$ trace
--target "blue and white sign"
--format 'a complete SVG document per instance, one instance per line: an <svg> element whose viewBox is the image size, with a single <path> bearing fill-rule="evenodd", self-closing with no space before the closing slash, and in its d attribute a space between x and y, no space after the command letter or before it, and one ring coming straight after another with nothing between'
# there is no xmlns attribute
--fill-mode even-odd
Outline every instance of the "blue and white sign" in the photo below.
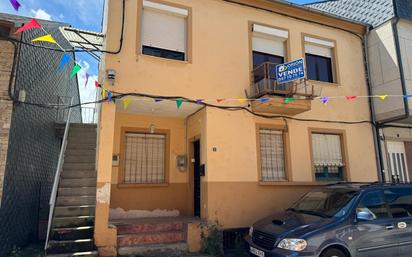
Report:
<svg viewBox="0 0 412 257"><path fill-rule="evenodd" d="M305 62L303 58L301 58L287 63L281 64L276 66L276 75L277 83L279 84L288 82L305 78Z"/></svg>

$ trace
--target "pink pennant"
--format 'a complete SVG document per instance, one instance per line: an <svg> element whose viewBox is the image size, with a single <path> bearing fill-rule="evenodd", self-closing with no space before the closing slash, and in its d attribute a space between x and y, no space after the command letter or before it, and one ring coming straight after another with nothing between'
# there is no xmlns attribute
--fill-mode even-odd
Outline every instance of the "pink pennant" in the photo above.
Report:
<svg viewBox="0 0 412 257"><path fill-rule="evenodd" d="M95 87L98 88L100 86L98 81L95 81Z"/></svg>
<svg viewBox="0 0 412 257"><path fill-rule="evenodd" d="M30 22L28 23L27 23L18 29L15 33L15 34L20 33L27 30L35 28L41 28L42 26L38 23L36 19L32 18Z"/></svg>
<svg viewBox="0 0 412 257"><path fill-rule="evenodd" d="M217 99L217 101L216 99L217 103L221 103L225 101L225 99Z"/></svg>

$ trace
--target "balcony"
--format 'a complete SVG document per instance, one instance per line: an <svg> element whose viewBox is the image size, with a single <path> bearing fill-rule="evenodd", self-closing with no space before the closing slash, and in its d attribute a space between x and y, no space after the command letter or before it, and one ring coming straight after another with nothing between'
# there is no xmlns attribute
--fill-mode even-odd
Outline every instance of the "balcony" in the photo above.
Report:
<svg viewBox="0 0 412 257"><path fill-rule="evenodd" d="M307 84L305 80L291 82L278 84L276 80L276 63L266 62L252 70L252 83L249 97L256 99L268 98L268 101L252 101L252 110L256 112L273 114L286 115L292 116L311 110L311 100L315 96L314 91L314 87ZM293 97L293 101L286 103L285 99Z"/></svg>

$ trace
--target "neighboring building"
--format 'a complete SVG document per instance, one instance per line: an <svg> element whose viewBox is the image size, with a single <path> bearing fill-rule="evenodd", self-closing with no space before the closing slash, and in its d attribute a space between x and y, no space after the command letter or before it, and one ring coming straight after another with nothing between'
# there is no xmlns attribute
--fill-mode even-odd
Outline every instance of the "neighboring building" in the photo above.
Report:
<svg viewBox="0 0 412 257"><path fill-rule="evenodd" d="M9 37L29 43L44 32L40 30L30 30L18 35L13 34L18 28L30 20L29 18L0 13L0 160L0 256L5 256L14 247L21 247L30 242L38 239L38 234L45 233L49 211L50 192L52 187L60 150L61 138L56 135L55 124L63 118L65 112L57 109L48 109L34 106L27 103L48 104L68 103L68 99L73 98L73 103L80 103L77 79L69 80L71 69L69 64L63 71L59 70L59 64L62 54L61 52L42 49L19 43L13 43L5 38ZM70 48L70 46L60 34L58 27L66 24L48 21L39 21L63 47ZM73 109L72 121L81 122L81 107ZM9 92L16 99L25 92L25 103L14 102L10 99Z"/></svg>
<svg viewBox="0 0 412 257"><path fill-rule="evenodd" d="M126 9L123 47L119 54L104 55L100 74L116 74L114 82L106 80L103 84L106 89L120 93L138 93L156 96L177 96L169 100L158 101L151 98L128 96L114 103L102 103L99 130L97 189L95 225L95 240L100 256L112 256L117 253L140 251L143 244L188 241L189 250L195 250L195 226L189 221L187 230L181 230L181 219L177 219L169 226L140 226L143 222L156 223L156 219L149 221L135 218L172 216L197 217L212 222L216 220L225 228L242 228L250 226L256 220L288 206L311 188L333 181L378 181L372 124L367 122L351 124L321 121L370 121L369 99L361 98L351 101L344 99L332 100L325 106L319 99L311 100L316 95L331 96L368 95L363 55L362 38L367 29L364 25L280 1L224 0L206 0L200 1L180 0L158 1L126 1ZM275 64L291 61L305 56L309 80L278 85L273 78ZM106 50L118 49L122 25L122 1L106 1ZM195 100L200 99L211 105L248 107L259 114L289 116L293 118L263 118L244 110L231 110L184 101L179 109L175 104L181 97ZM241 99L247 97L261 99L248 103ZM126 98L131 101L129 105L122 103Z"/></svg>
<svg viewBox="0 0 412 257"><path fill-rule="evenodd" d="M412 119L410 115L412 107L412 97L403 98L402 95L412 96L412 2L403 0L366 0L362 1L352 0L333 0L311 4L307 6L326 12L372 25L370 31L367 35L367 51L371 90L371 95L401 95L397 98L389 98L384 101L377 99L373 100L376 120L379 126L379 133L381 140L381 153L383 161L382 170L384 181L405 182L410 182L412 178Z"/></svg>

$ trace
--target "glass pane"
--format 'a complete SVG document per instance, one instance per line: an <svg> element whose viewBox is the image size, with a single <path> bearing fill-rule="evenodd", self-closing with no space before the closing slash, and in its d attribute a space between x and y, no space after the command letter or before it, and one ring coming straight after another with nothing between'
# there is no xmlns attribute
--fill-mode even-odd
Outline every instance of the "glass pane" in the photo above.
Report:
<svg viewBox="0 0 412 257"><path fill-rule="evenodd" d="M142 53L146 55L149 55L164 58L183 61L185 60L185 53L158 48L147 46L143 46Z"/></svg>
<svg viewBox="0 0 412 257"><path fill-rule="evenodd" d="M389 217L387 208L386 207L385 200L381 191L373 191L375 192L370 192L363 196L362 200L361 201L357 207L357 212L367 212L371 214L374 218L375 219L382 219L387 218Z"/></svg>
<svg viewBox="0 0 412 257"><path fill-rule="evenodd" d="M284 57L268 54L256 51L253 51L253 68L255 68L261 65L266 62L274 63L276 64L280 64L284 63Z"/></svg>
<svg viewBox="0 0 412 257"><path fill-rule="evenodd" d="M410 188L392 188L390 189L386 189L384 192L387 201L389 205L390 211L392 215L392 217L397 218L399 218L412 217L412 189Z"/></svg>
<svg viewBox="0 0 412 257"><path fill-rule="evenodd" d="M310 54L306 54L306 59L307 77L308 79L333 83L333 75L332 62L331 58L316 55Z"/></svg>

